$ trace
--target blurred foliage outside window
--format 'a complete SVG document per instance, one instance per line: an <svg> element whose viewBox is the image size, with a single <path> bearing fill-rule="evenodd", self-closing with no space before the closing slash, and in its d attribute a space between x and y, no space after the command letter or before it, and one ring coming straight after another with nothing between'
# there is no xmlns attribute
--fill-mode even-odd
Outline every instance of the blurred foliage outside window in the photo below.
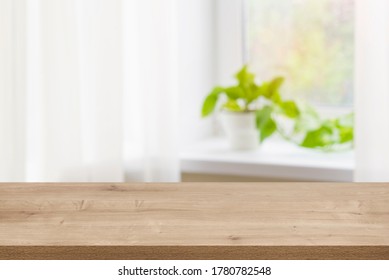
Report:
<svg viewBox="0 0 389 280"><path fill-rule="evenodd" d="M284 91L286 96L308 102L316 106L351 108L353 104L354 38L354 0L248 0L248 58L251 69L256 73L261 80L267 80L275 76L284 76L286 80Z"/></svg>

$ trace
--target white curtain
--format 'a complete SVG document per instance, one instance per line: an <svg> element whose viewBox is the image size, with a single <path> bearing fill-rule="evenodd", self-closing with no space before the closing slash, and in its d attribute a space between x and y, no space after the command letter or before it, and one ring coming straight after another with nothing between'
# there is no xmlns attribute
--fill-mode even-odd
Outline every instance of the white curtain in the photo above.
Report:
<svg viewBox="0 0 389 280"><path fill-rule="evenodd" d="M174 0L0 0L0 181L37 181L41 182L82 181L123 181L170 182L179 180L178 150L177 146L178 103L176 49L176 4Z"/></svg>
<svg viewBox="0 0 389 280"><path fill-rule="evenodd" d="M356 67L356 170L355 180L359 182L389 182L389 1L385 0L356 0L357 4L357 17L356 56L357 60Z"/></svg>

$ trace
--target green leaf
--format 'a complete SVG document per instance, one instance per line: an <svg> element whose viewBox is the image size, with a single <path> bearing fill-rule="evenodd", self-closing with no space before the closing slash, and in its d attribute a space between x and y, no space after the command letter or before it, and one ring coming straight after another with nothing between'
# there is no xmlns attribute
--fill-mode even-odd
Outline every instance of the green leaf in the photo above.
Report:
<svg viewBox="0 0 389 280"><path fill-rule="evenodd" d="M340 117L339 119L335 120L336 126L339 131L339 141L342 145L343 144L355 141L354 140L354 114L351 114Z"/></svg>
<svg viewBox="0 0 389 280"><path fill-rule="evenodd" d="M240 86L233 86L235 87L230 87L225 89L224 91L229 99L236 100L242 98L244 98L245 94L243 90Z"/></svg>
<svg viewBox="0 0 389 280"><path fill-rule="evenodd" d="M315 130L308 132L304 140L301 145L302 147L309 148L324 148L330 146L334 144L334 129L327 123L325 124L324 124L319 128Z"/></svg>
<svg viewBox="0 0 389 280"><path fill-rule="evenodd" d="M277 131L277 125L275 122L272 117L273 109L271 106L265 106L264 108L258 111L257 112L257 127L260 132L260 138L261 142L263 142Z"/></svg>
<svg viewBox="0 0 389 280"><path fill-rule="evenodd" d="M269 87L269 91L272 93L278 92L280 88L283 84L285 80L285 78L281 77L277 77L271 81Z"/></svg>
<svg viewBox="0 0 389 280"><path fill-rule="evenodd" d="M352 127L342 127L344 128L340 128L339 131L340 144L344 144L355 141L354 140L354 128Z"/></svg>
<svg viewBox="0 0 389 280"><path fill-rule="evenodd" d="M255 76L254 74L249 72L248 70L248 66L246 64L235 76L238 81L240 86L244 87L248 87L249 86L255 82Z"/></svg>
<svg viewBox="0 0 389 280"><path fill-rule="evenodd" d="M207 117L212 114L215 110L220 94L224 92L224 88L220 87L217 87L208 95L203 104L202 111L202 116L203 118Z"/></svg>
<svg viewBox="0 0 389 280"><path fill-rule="evenodd" d="M268 82L264 82L259 88L258 91L260 96L263 96L269 99L270 99L269 96L270 96L269 91L269 84Z"/></svg>
<svg viewBox="0 0 389 280"><path fill-rule="evenodd" d="M262 92L262 87L255 84L252 87L252 89L253 101L257 100L259 97L263 95Z"/></svg>
<svg viewBox="0 0 389 280"><path fill-rule="evenodd" d="M263 84L261 89L262 93L263 96L268 99L274 101L272 102L278 103L282 102L281 95L280 97L279 90L280 88L284 82L285 79L282 77L278 77L274 79L269 83L265 83Z"/></svg>
<svg viewBox="0 0 389 280"><path fill-rule="evenodd" d="M246 89L247 103L248 104L250 104L259 98L260 94L260 91L258 86L254 83L253 83Z"/></svg>
<svg viewBox="0 0 389 280"><path fill-rule="evenodd" d="M296 103L297 102L291 101L286 101L281 104L281 107L283 111L286 116L293 119L298 117L300 115L300 111Z"/></svg>
<svg viewBox="0 0 389 280"><path fill-rule="evenodd" d="M228 100L226 104L222 107L225 109L229 111L236 112L240 112L244 111L242 109L236 100Z"/></svg>
<svg viewBox="0 0 389 280"><path fill-rule="evenodd" d="M329 149L336 148L337 145L352 144L354 140L354 132L353 117L348 116L344 116L336 119L328 120L324 121L319 128L308 132L301 146L308 148L314 148Z"/></svg>

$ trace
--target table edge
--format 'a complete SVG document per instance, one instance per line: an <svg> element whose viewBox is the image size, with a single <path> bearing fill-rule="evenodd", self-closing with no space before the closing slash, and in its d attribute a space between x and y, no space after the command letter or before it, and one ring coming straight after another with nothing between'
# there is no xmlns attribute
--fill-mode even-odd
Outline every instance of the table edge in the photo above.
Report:
<svg viewBox="0 0 389 280"><path fill-rule="evenodd" d="M0 246L0 260L389 260L389 246Z"/></svg>

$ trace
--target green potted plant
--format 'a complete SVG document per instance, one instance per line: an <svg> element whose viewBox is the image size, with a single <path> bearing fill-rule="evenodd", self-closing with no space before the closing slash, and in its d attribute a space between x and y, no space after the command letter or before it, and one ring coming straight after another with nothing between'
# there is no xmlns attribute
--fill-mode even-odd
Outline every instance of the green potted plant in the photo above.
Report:
<svg viewBox="0 0 389 280"><path fill-rule="evenodd" d="M275 122L271 117L272 112L276 109L288 116L295 117L299 112L297 105L292 101L284 102L281 97L279 90L284 81L284 78L278 77L270 81L258 85L255 80L255 75L249 72L247 66L244 66L236 75L237 84L229 87L215 87L205 100L202 109L202 117L208 117L218 109L221 115L221 121L224 129L227 135L232 149L237 150L252 150L257 148L260 142L264 141L274 133L277 129Z"/></svg>
<svg viewBox="0 0 389 280"><path fill-rule="evenodd" d="M221 116L222 124L227 135L232 149L237 150L252 150L257 148L259 144L263 142L277 132L282 138L304 148L328 151L336 151L342 149L349 149L353 147L354 139L354 113L331 119L322 119L313 107L305 103L298 103L292 100L284 100L279 90L284 82L284 77L278 77L260 84L256 83L254 74L248 71L248 67L244 66L236 75L237 84L229 87L216 86L206 98L202 107L202 117L208 117L217 111Z"/></svg>

